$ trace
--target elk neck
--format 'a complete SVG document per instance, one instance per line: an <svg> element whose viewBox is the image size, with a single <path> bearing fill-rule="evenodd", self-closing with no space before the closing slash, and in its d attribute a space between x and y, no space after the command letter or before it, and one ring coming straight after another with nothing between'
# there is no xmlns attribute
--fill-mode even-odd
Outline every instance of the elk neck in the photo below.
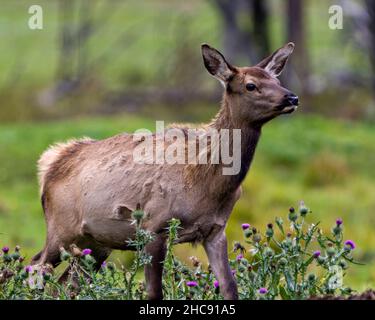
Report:
<svg viewBox="0 0 375 320"><path fill-rule="evenodd" d="M233 147L233 137L231 133L233 129L241 129L241 151L240 155L241 159L241 165L239 173L235 175L223 175L223 164L215 165L198 165L191 169L194 177L199 181L205 180L209 185L208 187L211 194L215 194L219 197L225 197L225 194L229 194L235 191L240 185L244 179L250 167L261 132L261 126L252 125L245 121L233 117L232 110L242 107L225 92L222 99L221 108L219 112L207 126L207 128L215 128L219 133L221 129L229 129L230 135L229 143L230 143L229 149L232 154ZM202 179L203 175L207 177L207 179Z"/></svg>

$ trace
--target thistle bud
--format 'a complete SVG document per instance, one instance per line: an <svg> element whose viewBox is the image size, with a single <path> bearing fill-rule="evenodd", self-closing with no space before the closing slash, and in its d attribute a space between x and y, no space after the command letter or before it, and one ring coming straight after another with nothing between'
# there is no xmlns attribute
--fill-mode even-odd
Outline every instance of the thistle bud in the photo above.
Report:
<svg viewBox="0 0 375 320"><path fill-rule="evenodd" d="M266 231L266 237L268 238L272 238L274 234L274 232L272 228L267 228Z"/></svg>
<svg viewBox="0 0 375 320"><path fill-rule="evenodd" d="M318 264L322 265L323 264L325 263L325 258L321 256L320 256L316 258L318 259L317 260Z"/></svg>
<svg viewBox="0 0 375 320"><path fill-rule="evenodd" d="M144 211L140 209L140 204L137 204L137 207L135 211L133 211L132 216L133 219L137 221L138 224L143 218L144 216Z"/></svg>
<svg viewBox="0 0 375 320"><path fill-rule="evenodd" d="M51 274L47 273L43 273L43 278L45 281L49 281L51 278Z"/></svg>
<svg viewBox="0 0 375 320"><path fill-rule="evenodd" d="M250 238L251 237L253 233L252 230L248 229L247 228L244 232L244 234L246 238Z"/></svg>
<svg viewBox="0 0 375 320"><path fill-rule="evenodd" d="M274 254L274 252L271 248L267 247L264 251L265 256L268 257L272 257Z"/></svg>
<svg viewBox="0 0 375 320"><path fill-rule="evenodd" d="M253 239L254 242L259 243L261 240L261 235L259 234L254 234Z"/></svg>
<svg viewBox="0 0 375 320"><path fill-rule="evenodd" d="M331 247L329 247L326 252L327 252L327 254L329 257L333 257L336 253L336 252L335 248Z"/></svg>
<svg viewBox="0 0 375 320"><path fill-rule="evenodd" d="M296 212L295 212L294 208L290 208L289 211L288 218L291 222L295 222L296 221L298 217Z"/></svg>
<svg viewBox="0 0 375 320"><path fill-rule="evenodd" d="M288 264L288 260L286 258L282 257L279 261L279 266L282 267L286 266Z"/></svg>
<svg viewBox="0 0 375 320"><path fill-rule="evenodd" d="M345 259L341 259L339 262L339 266L344 270L346 270L348 268L348 264L346 260Z"/></svg>
<svg viewBox="0 0 375 320"><path fill-rule="evenodd" d="M71 256L64 248L60 248L60 257L62 261L66 261L70 259L71 257Z"/></svg>
<svg viewBox="0 0 375 320"><path fill-rule="evenodd" d="M316 278L315 274L311 273L308 275L308 280L309 282L313 282L317 279Z"/></svg>
<svg viewBox="0 0 375 320"><path fill-rule="evenodd" d="M341 235L339 234L343 231L342 230L341 226L337 226L337 225L332 229L332 233L336 236Z"/></svg>
<svg viewBox="0 0 375 320"><path fill-rule="evenodd" d="M299 211L301 216L303 217L306 216L309 211L309 209L305 206L304 201L300 201Z"/></svg>

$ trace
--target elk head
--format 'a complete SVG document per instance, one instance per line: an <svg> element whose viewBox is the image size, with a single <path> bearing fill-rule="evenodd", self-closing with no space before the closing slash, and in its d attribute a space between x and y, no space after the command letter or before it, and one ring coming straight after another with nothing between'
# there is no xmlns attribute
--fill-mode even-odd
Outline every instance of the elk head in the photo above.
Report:
<svg viewBox="0 0 375 320"><path fill-rule="evenodd" d="M281 73L288 59L294 48L294 44L291 42L282 47L253 67L236 67L227 62L223 55L220 52L206 44L202 44L202 53L205 66L210 73L222 83L226 90L225 97L228 103L233 121L237 124L245 124L261 125L279 115L293 112L298 107L298 97L293 93L282 86L277 78Z"/></svg>

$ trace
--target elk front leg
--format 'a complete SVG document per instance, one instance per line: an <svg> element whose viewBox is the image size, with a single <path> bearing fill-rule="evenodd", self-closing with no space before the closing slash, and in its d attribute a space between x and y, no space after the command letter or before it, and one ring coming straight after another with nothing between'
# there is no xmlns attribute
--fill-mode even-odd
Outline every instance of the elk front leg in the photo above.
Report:
<svg viewBox="0 0 375 320"><path fill-rule="evenodd" d="M148 299L153 300L159 300L163 298L162 287L163 262L165 258L166 251L166 247L165 238L161 235L157 235L154 241L145 247L146 252L152 256L151 264L145 266L145 275Z"/></svg>
<svg viewBox="0 0 375 320"><path fill-rule="evenodd" d="M206 239L204 243L204 247L210 263L212 269L219 283L220 292L226 300L237 300L238 298L237 285L234 278L230 268L228 260L227 245L227 241L226 237L224 233L224 229L220 229L217 233Z"/></svg>

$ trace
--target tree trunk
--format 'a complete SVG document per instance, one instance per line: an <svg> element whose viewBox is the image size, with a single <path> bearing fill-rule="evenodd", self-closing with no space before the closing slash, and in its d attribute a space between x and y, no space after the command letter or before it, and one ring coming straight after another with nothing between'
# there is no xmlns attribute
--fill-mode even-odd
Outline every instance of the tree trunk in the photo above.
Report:
<svg viewBox="0 0 375 320"><path fill-rule="evenodd" d="M269 17L268 2L265 0L217 0L213 1L222 17L223 25L223 32L224 52L232 61L239 61L243 58L247 59L246 63L256 64L269 54L270 45L268 29L268 15ZM247 14L247 19L243 20L243 14Z"/></svg>
<svg viewBox="0 0 375 320"><path fill-rule="evenodd" d="M370 61L372 68L372 91L374 96L375 94L375 1L373 0L365 0L365 3L369 17L368 27L369 33L369 50L368 52Z"/></svg>
<svg viewBox="0 0 375 320"><path fill-rule="evenodd" d="M253 23L253 31L254 41L257 46L257 51L258 59L260 60L270 54L269 24L269 13L268 2L264 0L250 0L250 5Z"/></svg>
<svg viewBox="0 0 375 320"><path fill-rule="evenodd" d="M284 80L286 81L288 85L301 94L306 105L309 94L309 61L308 50L306 44L306 32L305 27L307 23L305 19L305 14L304 10L306 3L302 0L288 0L286 4L287 32L287 41L291 41L295 43L295 50L290 60L290 65L285 74Z"/></svg>

